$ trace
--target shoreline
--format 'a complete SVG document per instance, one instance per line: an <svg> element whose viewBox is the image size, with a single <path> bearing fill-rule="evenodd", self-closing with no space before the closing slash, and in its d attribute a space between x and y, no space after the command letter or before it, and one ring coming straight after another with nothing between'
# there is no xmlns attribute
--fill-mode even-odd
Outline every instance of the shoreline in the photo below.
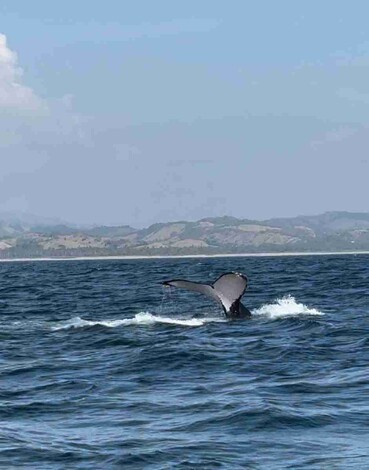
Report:
<svg viewBox="0 0 369 470"><path fill-rule="evenodd" d="M135 260L166 259L209 258L226 258L249 257L277 257L300 256L320 256L365 255L369 255L369 251L342 251L340 252L294 252L272 253L268 252L264 253L248 253L226 254L208 254L186 255L154 255L150 256L146 255L134 255L92 256L70 257L60 258L62 257L20 258L8 258L0 259L0 263L18 262L22 262L71 261L76 261L123 260Z"/></svg>

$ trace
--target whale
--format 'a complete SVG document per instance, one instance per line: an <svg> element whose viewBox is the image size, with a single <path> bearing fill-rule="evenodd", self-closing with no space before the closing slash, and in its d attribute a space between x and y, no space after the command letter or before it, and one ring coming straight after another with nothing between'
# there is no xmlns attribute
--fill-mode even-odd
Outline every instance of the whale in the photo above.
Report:
<svg viewBox="0 0 369 470"><path fill-rule="evenodd" d="M181 279L176 279L163 281L162 285L166 287L174 287L199 293L214 301L221 306L226 317L233 319L243 318L243 319L252 317L249 309L244 306L241 302L241 298L244 294L247 288L248 283L248 279L246 275L236 272L226 272L220 276L211 284L197 282Z"/></svg>

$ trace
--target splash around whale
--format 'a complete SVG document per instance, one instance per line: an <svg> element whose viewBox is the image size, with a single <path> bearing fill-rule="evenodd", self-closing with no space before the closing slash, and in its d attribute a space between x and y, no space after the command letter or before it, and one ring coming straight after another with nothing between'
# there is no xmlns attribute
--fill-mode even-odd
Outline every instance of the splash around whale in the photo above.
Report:
<svg viewBox="0 0 369 470"><path fill-rule="evenodd" d="M255 310L253 313L241 303L241 299L247 289L248 279L246 275L235 272L227 272L218 277L213 284L206 284L179 279L164 281L162 284L167 287L176 287L203 294L204 295L222 306L225 316L231 319L242 319L251 318L252 315L258 315L268 313L269 306L267 305ZM314 315L322 313L314 309L309 309L302 304L297 304L292 296L286 296L281 299L277 299L277 303L270 318L275 318L285 314L289 315L293 315L301 313L306 313Z"/></svg>
<svg viewBox="0 0 369 470"><path fill-rule="evenodd" d="M47 328L53 331L101 327L108 328L135 327L141 327L157 325L164 325L176 327L201 327L207 324L216 323L222 323L227 321L226 319L212 315L201 318L176 318L168 315L164 316L148 312L140 312L129 318L109 319L86 319L79 317L75 317L67 320L56 322L51 325L47 324ZM281 320L294 317L299 318L324 315L324 313L314 308L311 308L304 304L297 302L293 296L286 295L270 303L265 304L251 312L254 318L274 320ZM16 327L20 327L18 321Z"/></svg>
<svg viewBox="0 0 369 470"><path fill-rule="evenodd" d="M171 316L142 311L130 318L100 319L85 319L78 316L65 321L58 322L51 326L51 331L97 327L114 328L128 326L148 326L156 324L190 327L197 327L212 323L224 322L228 319L247 318L265 318L273 320L291 317L324 315L324 313L314 308L310 308L302 303L297 302L293 296L287 295L277 298L274 302L265 304L251 311L241 304L240 300L247 287L247 277L243 274L230 272L221 275L212 285L178 279L162 282L165 287L178 287L203 294L222 306L226 318L211 315L200 318L175 318Z"/></svg>

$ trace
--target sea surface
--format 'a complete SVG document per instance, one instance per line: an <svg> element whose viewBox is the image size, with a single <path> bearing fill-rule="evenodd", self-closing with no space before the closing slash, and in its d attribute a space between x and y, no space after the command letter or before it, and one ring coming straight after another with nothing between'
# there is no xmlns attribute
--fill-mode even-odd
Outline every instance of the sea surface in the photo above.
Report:
<svg viewBox="0 0 369 470"><path fill-rule="evenodd" d="M348 256L323 256L191 259L54 261L0 263L0 467L6 469L102 469L113 468L142 469L369 469L369 255ZM226 271L238 271L249 275L249 288L243 299L253 313L252 320L230 321L225 319L220 309L196 293L162 288L161 281L176 278L210 282Z"/></svg>

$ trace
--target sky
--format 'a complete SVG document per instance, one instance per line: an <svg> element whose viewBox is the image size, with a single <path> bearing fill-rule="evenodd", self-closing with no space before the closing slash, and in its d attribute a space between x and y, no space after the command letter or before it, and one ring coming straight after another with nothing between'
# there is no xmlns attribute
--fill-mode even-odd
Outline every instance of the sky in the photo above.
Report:
<svg viewBox="0 0 369 470"><path fill-rule="evenodd" d="M337 0L225 1L211 0L176 2L171 0L97 1L2 0L0 4L0 213L12 211L59 219L78 224L125 224L141 227L154 223L225 215L253 219L314 214L335 210L368 212L369 208L369 30L368 26L369 4L366 0L351 2Z"/></svg>

